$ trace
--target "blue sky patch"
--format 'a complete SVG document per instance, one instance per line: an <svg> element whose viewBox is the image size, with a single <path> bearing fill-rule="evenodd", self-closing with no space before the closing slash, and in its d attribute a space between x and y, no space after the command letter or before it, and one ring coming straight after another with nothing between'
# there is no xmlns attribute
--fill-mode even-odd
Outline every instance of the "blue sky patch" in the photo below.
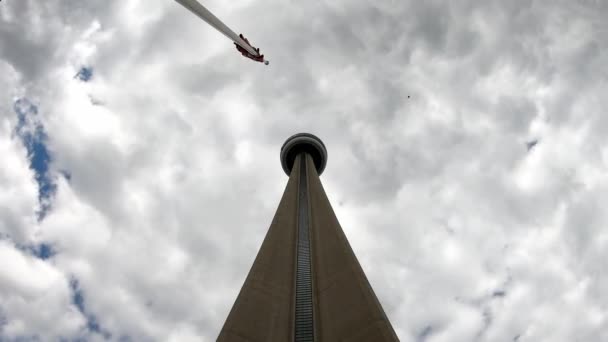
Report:
<svg viewBox="0 0 608 342"><path fill-rule="evenodd" d="M48 138L43 126L38 117L38 107L25 98L15 101L14 106L14 110L18 118L17 126L15 132L20 139L27 150L28 158L30 162L30 167L35 173L35 177L39 189L38 194L38 198L40 205L40 211L37 213L39 221L43 219L51 208L51 201L56 191L56 185L50 173L49 168L52 159L50 153L46 145Z"/></svg>
<svg viewBox="0 0 608 342"><path fill-rule="evenodd" d="M83 67L85 66L81 67L77 74L74 77L84 82L86 82L90 81L93 76L93 68L91 67Z"/></svg>
<svg viewBox="0 0 608 342"><path fill-rule="evenodd" d="M86 324L88 331L92 333L96 333L102 335L105 339L109 339L111 335L108 331L104 330L99 324L95 315L88 313L85 305L85 301L84 294L81 288L77 279L72 277L70 281L70 287L72 291L72 302L86 319L87 323Z"/></svg>
<svg viewBox="0 0 608 342"><path fill-rule="evenodd" d="M13 245L17 249L24 253L31 255L42 260L46 260L51 258L57 254L57 252L54 247L50 244L44 242L37 245L31 244L22 244L16 243L7 235L0 234L0 240L4 240Z"/></svg>
<svg viewBox="0 0 608 342"><path fill-rule="evenodd" d="M42 243L32 249L33 254L40 259L45 260L46 260L52 257L56 254L56 252L51 245L44 243Z"/></svg>

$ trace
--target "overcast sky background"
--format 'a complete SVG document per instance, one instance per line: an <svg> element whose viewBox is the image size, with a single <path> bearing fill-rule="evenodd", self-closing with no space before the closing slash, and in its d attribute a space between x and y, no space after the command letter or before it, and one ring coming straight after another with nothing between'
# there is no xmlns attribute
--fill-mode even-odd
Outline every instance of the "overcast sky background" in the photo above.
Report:
<svg viewBox="0 0 608 342"><path fill-rule="evenodd" d="M600 0L512 1L364 1L208 0L203 3L234 30L245 34L272 61L269 67L244 59L227 39L173 1L4 0L0 4L0 341L215 341L251 265L278 204L287 179L279 165L279 148L288 136L301 131L317 134L329 149L328 165L321 179L340 222L401 341L422 342L475 341L608 341L608 214L605 208L608 198L608 2Z"/></svg>

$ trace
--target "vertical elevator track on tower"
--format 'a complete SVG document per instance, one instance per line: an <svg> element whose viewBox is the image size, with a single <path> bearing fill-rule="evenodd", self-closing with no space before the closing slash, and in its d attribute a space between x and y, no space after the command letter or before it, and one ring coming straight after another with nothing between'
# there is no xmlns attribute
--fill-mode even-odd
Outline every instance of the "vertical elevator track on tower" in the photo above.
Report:
<svg viewBox="0 0 608 342"><path fill-rule="evenodd" d="M295 311L295 342L314 342L313 313L312 288L311 256L310 249L309 224L308 190L306 166L306 153L300 153L300 174L298 194L298 220L296 284Z"/></svg>

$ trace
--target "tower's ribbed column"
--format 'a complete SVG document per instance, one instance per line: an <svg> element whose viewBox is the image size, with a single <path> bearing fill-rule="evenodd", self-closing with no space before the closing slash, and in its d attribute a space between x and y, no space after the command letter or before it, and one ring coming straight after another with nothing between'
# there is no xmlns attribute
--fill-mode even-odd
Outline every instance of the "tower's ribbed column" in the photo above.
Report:
<svg viewBox="0 0 608 342"><path fill-rule="evenodd" d="M300 169L298 193L298 222L296 271L295 312L295 342L310 342L314 341L314 328L313 311L311 257L310 238L307 171L306 173L307 156L306 153L299 154L300 165Z"/></svg>

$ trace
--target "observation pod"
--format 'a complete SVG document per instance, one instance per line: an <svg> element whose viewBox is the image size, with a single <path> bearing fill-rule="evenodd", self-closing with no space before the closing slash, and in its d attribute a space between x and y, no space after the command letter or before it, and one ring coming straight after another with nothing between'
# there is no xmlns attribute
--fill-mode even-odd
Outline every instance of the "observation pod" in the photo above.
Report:
<svg viewBox="0 0 608 342"><path fill-rule="evenodd" d="M333 341L364 342L399 341L382 307L362 269L332 209L319 178L327 164L327 150L322 141L312 134L300 133L289 137L280 150L280 159L283 170L289 177L285 190L266 236L223 327L217 341L244 342L293 341L298 342Z"/></svg>
<svg viewBox="0 0 608 342"><path fill-rule="evenodd" d="M312 158L318 175L320 176L326 167L327 159L327 151L325 146L321 140L313 134L305 133L299 133L288 138L281 148L280 157L282 167L285 173L289 176L292 170L297 155L303 152L309 154Z"/></svg>

